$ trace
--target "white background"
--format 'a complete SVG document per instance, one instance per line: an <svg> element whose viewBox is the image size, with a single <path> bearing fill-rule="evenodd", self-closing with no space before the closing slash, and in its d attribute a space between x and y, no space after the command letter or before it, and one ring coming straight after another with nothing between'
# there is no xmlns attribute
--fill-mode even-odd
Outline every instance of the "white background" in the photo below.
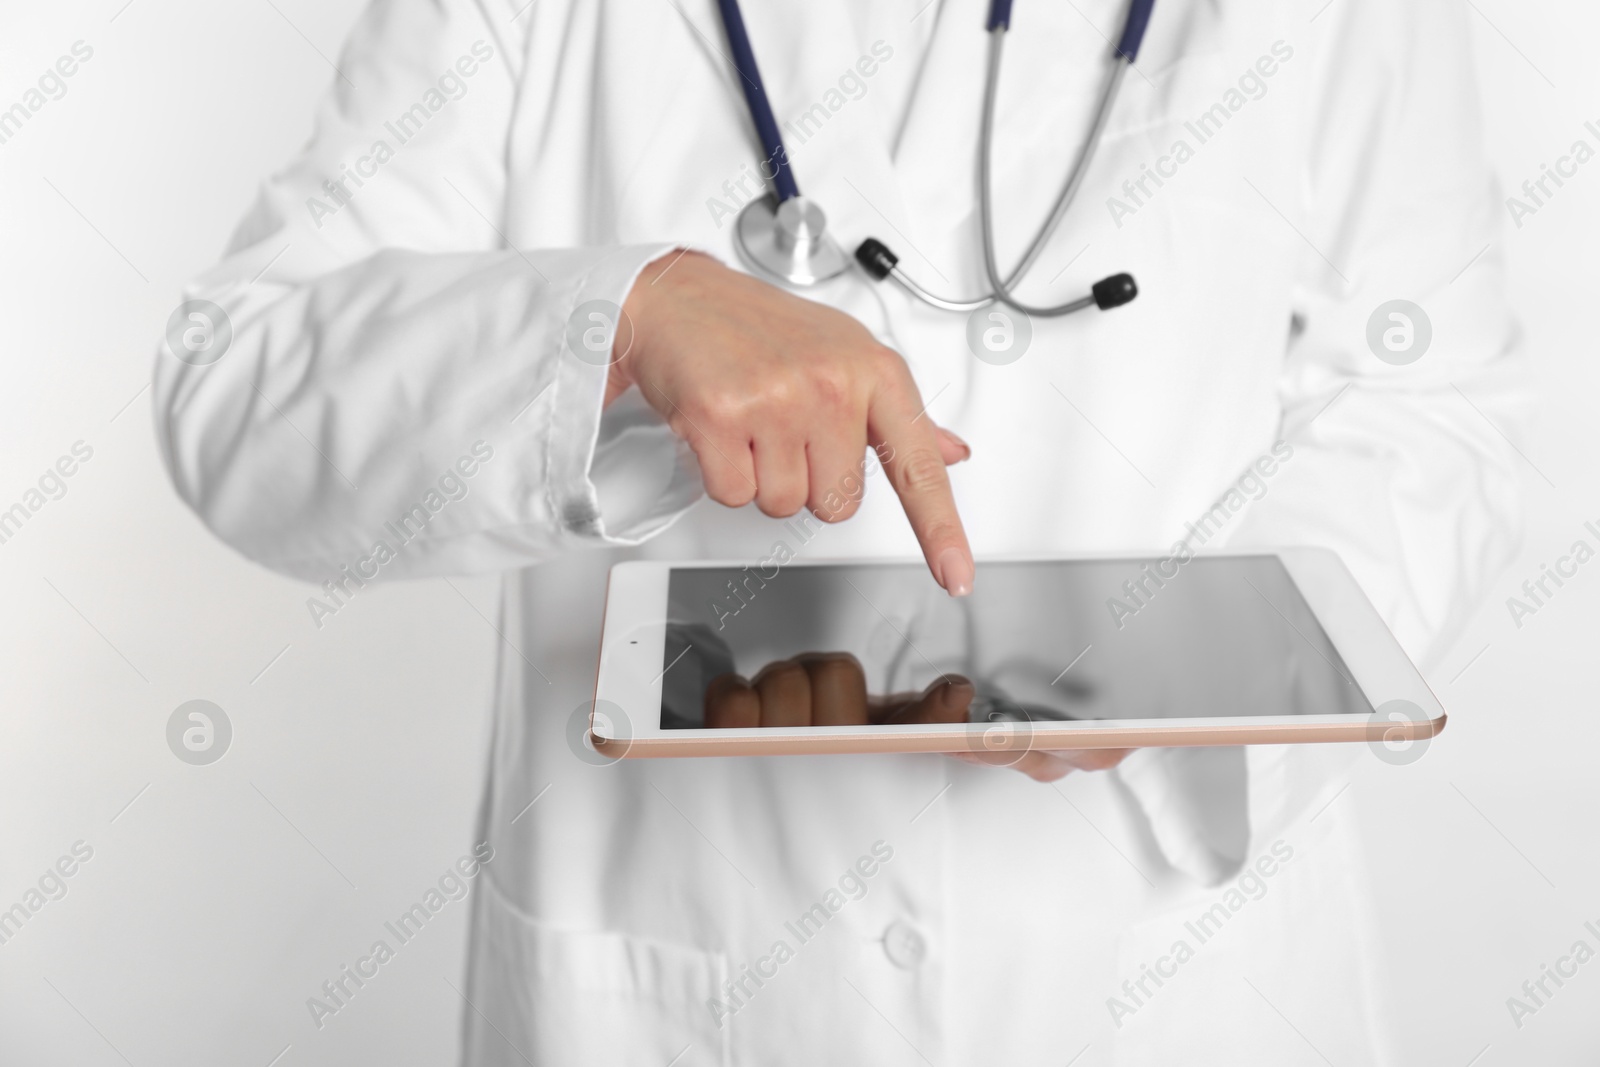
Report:
<svg viewBox="0 0 1600 1067"><path fill-rule="evenodd" d="M95 55L0 153L0 510L12 503L81 438L95 454L0 553L0 903L6 909L80 838L95 851L58 899L0 949L0 1060L7 1064L310 1064L454 1062L468 904L452 904L319 1032L304 1003L469 848L486 752L488 687L495 642L492 582L441 581L372 589L316 630L304 606L311 590L244 563L208 535L169 491L156 454L145 387L153 351L183 280L214 261L261 180L301 146L359 0L99 0L7 5L0 15L0 107L9 106L78 39ZM1369 759L1336 803L1356 806L1377 859L1389 977L1380 997L1405 1037L1407 1064L1594 1064L1600 1057L1600 961L1591 962L1519 1029L1505 1006L1511 995L1600 920L1600 729L1593 652L1600 614L1600 561L1588 566L1518 630L1504 600L1600 519L1594 317L1600 285L1600 161L1593 162L1507 239L1513 294L1544 391L1535 435L1522 445L1529 512L1525 549L1434 678L1452 724L1419 763L1397 769ZM1478 0L1470 6L1494 166L1508 192L1566 151L1600 109L1591 45L1600 37L1600 10L1576 0ZM221 704L236 730L228 756L209 768L184 765L166 747L165 724L174 707L196 697Z"/></svg>

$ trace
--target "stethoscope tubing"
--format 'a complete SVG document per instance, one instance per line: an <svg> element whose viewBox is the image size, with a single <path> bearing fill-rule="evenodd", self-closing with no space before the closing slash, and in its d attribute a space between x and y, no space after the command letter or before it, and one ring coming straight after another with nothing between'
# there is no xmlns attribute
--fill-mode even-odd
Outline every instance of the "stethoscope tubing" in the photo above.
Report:
<svg viewBox="0 0 1600 1067"><path fill-rule="evenodd" d="M1001 302L1032 316L1054 317L1082 310L1096 303L1094 296L1088 295L1047 308L1025 304L1011 292L1043 251L1049 239L1064 218L1082 184L1115 103L1128 63L1120 54L1113 63L1103 88L1090 131L1045 223L1039 228L1019 262L1003 280L999 276L994 240L991 180L993 118L1005 30L1003 26L992 29L979 142L979 203L985 271L991 287L990 293L968 300L945 298L926 290L897 265L888 272L891 278L917 299L945 311L968 312Z"/></svg>
<svg viewBox="0 0 1600 1067"><path fill-rule="evenodd" d="M1121 53L1112 61L1089 133L1045 223L1039 229L1018 264L1003 280L998 269L993 219L992 160L994 117L1005 32L1004 28L991 31L990 54L980 129L978 171L981 242L986 276L991 287L990 300L1002 302L1033 317L1054 317L1077 311L1094 302L1092 296L1049 306L1038 306L1024 303L1011 291L1036 261L1070 208L1087 173L1110 116L1129 63Z"/></svg>
<svg viewBox="0 0 1600 1067"><path fill-rule="evenodd" d="M779 203L799 196L799 189L791 168L778 124L775 118L744 23L738 0L718 0L721 17L746 102L766 159L764 170L771 169L770 179Z"/></svg>
<svg viewBox="0 0 1600 1067"><path fill-rule="evenodd" d="M998 267L993 219L992 153L1001 61L1013 0L992 0L985 26L990 36L978 150L978 196L984 268L991 292L970 300L950 299L928 291L899 266L894 256L881 243L869 238L857 249L856 257L874 278L889 277L914 298L938 309L966 313L1000 302L1031 316L1055 317L1093 306L1113 307L1132 299L1138 293L1130 275L1116 275L1095 284L1092 294L1054 305L1028 305L1013 291L1036 262L1073 203L1102 138L1127 69L1135 61L1156 0L1130 0L1127 17L1086 138L1046 220L1036 232L1016 266L1003 278ZM718 7L749 112L766 157L762 172L772 182L775 208L801 195L765 89L737 0L718 0ZM801 285L806 274L789 275L785 265L762 264ZM820 220L820 210L813 205L808 209ZM822 238L831 247L831 240L823 231Z"/></svg>

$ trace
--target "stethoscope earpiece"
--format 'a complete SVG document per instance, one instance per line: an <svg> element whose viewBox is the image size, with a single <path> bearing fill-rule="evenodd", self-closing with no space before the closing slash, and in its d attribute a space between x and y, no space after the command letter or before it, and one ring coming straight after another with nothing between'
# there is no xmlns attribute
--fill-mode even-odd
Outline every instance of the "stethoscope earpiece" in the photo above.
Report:
<svg viewBox="0 0 1600 1067"><path fill-rule="evenodd" d="M861 267L875 280L880 281L888 277L894 270L898 263L898 258L889 248L876 238L868 237L862 241L855 251L854 256Z"/></svg>
<svg viewBox="0 0 1600 1067"><path fill-rule="evenodd" d="M1131 274L1119 273L1096 282L1091 288L1092 298L1096 307L1102 310L1106 310L1124 305L1135 299L1138 294L1137 284Z"/></svg>

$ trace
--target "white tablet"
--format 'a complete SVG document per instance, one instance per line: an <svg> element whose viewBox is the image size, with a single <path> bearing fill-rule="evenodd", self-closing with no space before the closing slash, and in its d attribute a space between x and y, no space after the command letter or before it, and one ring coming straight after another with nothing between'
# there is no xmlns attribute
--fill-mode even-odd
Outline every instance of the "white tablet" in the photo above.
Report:
<svg viewBox="0 0 1600 1067"><path fill-rule="evenodd" d="M626 562L611 570L589 741L605 758L914 751L1004 754L1031 750L1348 741L1400 743L1433 736L1443 728L1446 713L1335 553L1321 548L1287 548L1236 554L1107 555L979 561L972 595L953 599L936 585L922 561Z"/></svg>

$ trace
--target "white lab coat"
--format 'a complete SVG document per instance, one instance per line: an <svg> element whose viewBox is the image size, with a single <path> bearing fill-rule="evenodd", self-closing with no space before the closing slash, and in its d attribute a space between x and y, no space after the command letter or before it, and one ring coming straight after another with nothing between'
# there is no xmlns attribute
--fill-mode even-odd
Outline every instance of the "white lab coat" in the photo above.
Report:
<svg viewBox="0 0 1600 1067"><path fill-rule="evenodd" d="M601 412L604 372L565 351L567 316L585 300L621 301L642 265L675 246L696 246L735 264L731 220L759 155L711 0L393 0L372 5L341 55L339 76L304 154L268 183L224 260L191 288L229 311L233 347L209 367L158 355L154 403L171 478L210 528L253 561L319 584L349 567L393 577L505 572L491 775L480 830L496 849L477 894L465 1027L470 1064L870 1064L1279 1062L1313 1047L1335 1063L1383 1060L1361 852L1337 803L1311 822L1362 746L1134 755L1118 772L1073 775L1056 787L934 756L582 762L567 745L569 717L591 694L606 570L621 559L766 556L778 523L703 500L693 459L635 396ZM1036 322L1025 358L996 367L967 352L964 316L934 312L856 274L807 294L853 313L906 356L934 416L974 447L952 482L975 552L988 554L1169 546L1280 439L1294 454L1207 546L1306 542L1337 548L1414 656L1439 646L1514 541L1514 462L1499 430L1516 426L1510 321L1501 294L1495 200L1481 160L1464 12L1452 3L1162 0L1081 196L1022 293L1063 297L1116 270L1135 273L1142 295L1125 309ZM778 120L807 123L788 137L798 179L846 242L879 235L929 287L957 296L979 288L973 163L985 41L981 0L785 0L744 6ZM1122 3L1017 4L1002 86L995 158L1002 259L1012 258L1045 212L1084 129ZM807 545L807 557L916 554L903 514L880 477L858 515ZM1433 347L1410 367L1384 364L1366 346L1368 315L1397 296L1426 308ZM430 521L391 561L365 563L393 521L422 502ZM426 493L479 440L492 449L455 500ZM1184 924L1222 902L1228 926L1204 941ZM788 924L821 902L829 922L804 942ZM864 55L878 58L872 76L839 83ZM1240 862L1265 873L1225 896ZM1144 164L1168 176L1132 196ZM1187 127L1217 105L1205 141Z"/></svg>

